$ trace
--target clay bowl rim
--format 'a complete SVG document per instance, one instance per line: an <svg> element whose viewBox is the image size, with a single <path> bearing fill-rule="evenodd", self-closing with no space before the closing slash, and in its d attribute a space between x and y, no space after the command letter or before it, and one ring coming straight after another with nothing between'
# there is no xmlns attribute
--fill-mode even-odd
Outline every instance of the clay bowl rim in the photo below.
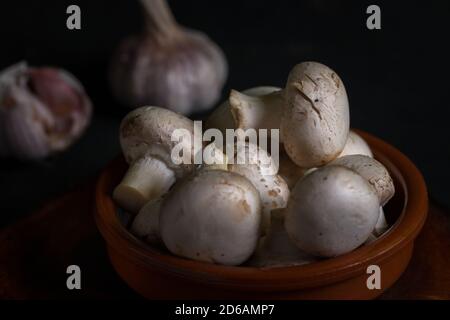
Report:
<svg viewBox="0 0 450 320"><path fill-rule="evenodd" d="M264 268L236 266L225 266L185 259L150 248L143 242L135 237L120 223L117 213L117 208L110 195L114 186L111 173L118 167L118 162L124 160L119 157L112 161L102 172L97 182L95 198L95 221L110 250L115 250L122 255L143 267L152 267L179 277L210 285L225 285L229 287L277 290L292 290L320 286L344 280L366 272L367 266L371 264L380 264L410 243L417 236L425 221L428 209L428 199L425 181L419 171L409 159L393 146L374 136L360 130L354 130L368 142L377 159L387 166L404 190L404 200L402 212L389 231L371 244L360 247L349 253L336 257L305 265L270 268Z"/></svg>

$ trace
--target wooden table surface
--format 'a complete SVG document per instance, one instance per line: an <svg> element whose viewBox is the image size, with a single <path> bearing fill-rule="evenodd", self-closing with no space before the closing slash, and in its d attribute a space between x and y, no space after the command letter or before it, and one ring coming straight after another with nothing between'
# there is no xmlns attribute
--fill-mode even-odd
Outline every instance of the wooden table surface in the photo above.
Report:
<svg viewBox="0 0 450 320"><path fill-rule="evenodd" d="M97 298L106 299L124 298L129 299L141 299L118 276L109 263L103 241L95 225L92 212L93 204L93 187L85 187L68 194L50 203L36 213L25 219L0 231L0 299L93 299ZM382 295L380 299L450 299L450 212L431 202L427 221L415 244L414 254L409 266L397 283ZM82 290L67 290L66 285L66 268L71 264L80 265Z"/></svg>

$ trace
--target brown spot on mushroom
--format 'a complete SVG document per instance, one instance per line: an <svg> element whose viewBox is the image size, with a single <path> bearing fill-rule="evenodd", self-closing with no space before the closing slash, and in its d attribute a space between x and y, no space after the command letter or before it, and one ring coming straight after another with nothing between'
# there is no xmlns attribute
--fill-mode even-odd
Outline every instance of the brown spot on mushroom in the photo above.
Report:
<svg viewBox="0 0 450 320"><path fill-rule="evenodd" d="M246 200L241 200L241 204L243 208L245 213L249 213L250 211L250 207Z"/></svg>
<svg viewBox="0 0 450 320"><path fill-rule="evenodd" d="M269 190L268 193L268 195L272 197L275 197L279 194L274 190Z"/></svg>
<svg viewBox="0 0 450 320"><path fill-rule="evenodd" d="M236 214L237 220L238 222L242 221L245 217L251 213L251 209L249 205L245 199L239 201L239 206L241 210L236 210Z"/></svg>

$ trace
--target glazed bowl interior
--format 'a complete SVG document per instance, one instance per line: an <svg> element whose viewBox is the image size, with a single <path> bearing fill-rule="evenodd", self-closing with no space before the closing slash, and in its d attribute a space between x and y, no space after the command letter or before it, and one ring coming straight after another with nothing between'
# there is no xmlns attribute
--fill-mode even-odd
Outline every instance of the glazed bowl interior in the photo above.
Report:
<svg viewBox="0 0 450 320"><path fill-rule="evenodd" d="M414 239L423 225L427 210L427 196L425 184L421 175L409 159L392 146L373 136L361 131L357 131L369 144L375 156L389 171L393 179L396 191L394 196L384 208L386 218L391 228L375 241L367 245L363 245L351 252L337 257L299 266L264 268L244 266L225 266L190 260L175 256L162 248L154 248L147 245L128 231L126 226L129 220L114 203L111 197L113 188L118 184L126 171L127 165L122 157L115 159L105 170L99 179L96 191L96 220L100 230L108 245L143 267L157 268L175 276L210 285L245 290L249 288L261 290L293 290L309 288L350 278L366 270L367 265L379 263L400 250Z"/></svg>

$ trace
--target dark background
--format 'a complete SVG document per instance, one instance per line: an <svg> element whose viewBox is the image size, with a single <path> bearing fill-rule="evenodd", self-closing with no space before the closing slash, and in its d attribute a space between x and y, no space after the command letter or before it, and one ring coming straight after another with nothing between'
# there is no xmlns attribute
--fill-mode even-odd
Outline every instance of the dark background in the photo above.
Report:
<svg viewBox="0 0 450 320"><path fill-rule="evenodd" d="M414 161L425 176L431 196L450 207L450 164L449 103L450 51L448 47L450 25L450 1L387 1L383 2L306 0L290 1L206 1L170 0L170 4L177 19L181 24L204 31L223 48L229 63L229 78L223 93L224 99L231 88L242 89L259 85L283 86L289 70L297 63L307 60L315 60L327 64L339 74L345 83L350 102L352 126L373 133L396 146ZM120 120L127 110L119 106L111 97L106 80L107 67L112 51L123 37L139 30L141 23L138 1L3 1L0 5L0 69L24 59L33 65L54 65L68 69L82 81L95 106L95 115L90 127L82 139L65 153L37 163L24 163L8 159L0 159L0 226L10 223L40 206L46 201L78 186L93 178L106 163L120 152L118 142L118 127ZM82 29L77 32L66 29L66 7L71 4L78 4L81 8ZM381 8L382 29L373 31L366 29L366 9L369 4L378 4Z"/></svg>

